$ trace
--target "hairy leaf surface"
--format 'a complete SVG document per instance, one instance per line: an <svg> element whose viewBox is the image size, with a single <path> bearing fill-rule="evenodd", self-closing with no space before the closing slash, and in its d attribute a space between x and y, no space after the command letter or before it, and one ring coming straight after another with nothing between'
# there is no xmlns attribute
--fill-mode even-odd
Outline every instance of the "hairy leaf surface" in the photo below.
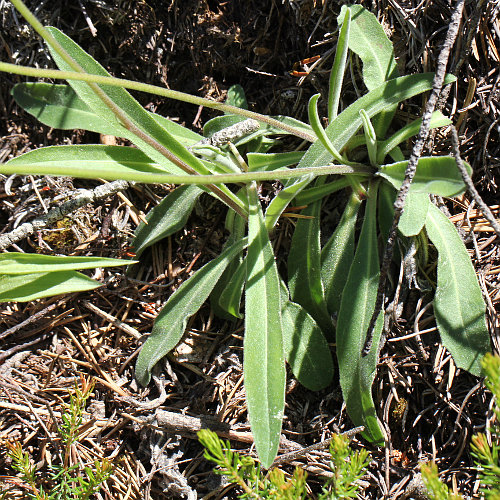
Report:
<svg viewBox="0 0 500 500"><path fill-rule="evenodd" d="M264 467L269 468L275 458L278 448L284 410L286 377L283 347L280 288L280 282L272 248L265 225L256 190L256 186L254 182L248 187L249 205L249 246L246 260L247 266L247 280L245 296L244 376L245 388L250 423L259 457Z"/></svg>
<svg viewBox="0 0 500 500"><path fill-rule="evenodd" d="M147 248L162 239L167 237L181 229L186 223L198 198L204 192L195 185L185 185L177 188L166 196L162 201L146 215L147 225L143 222L137 227L132 244L137 255L138 256Z"/></svg>
<svg viewBox="0 0 500 500"><path fill-rule="evenodd" d="M369 197L360 236L351 268L344 289L338 318L336 342L341 386L348 414L355 425L365 426L364 436L373 443L383 444L385 439L377 415L372 396L372 385L375 377L379 350L379 342L383 326L383 311L378 317L374 331L373 346L369 354L363 358L362 352L369 323L374 310L380 273L377 243L376 218L376 187L373 182L369 190Z"/></svg>
<svg viewBox="0 0 500 500"><path fill-rule="evenodd" d="M177 345L184 333L188 319L202 306L226 267L235 255L243 249L246 244L246 239L241 239L225 250L217 257L197 271L172 294L156 319L152 332L144 344L139 354L136 365L136 378L141 385L147 385L150 381L152 369L157 362Z"/></svg>
<svg viewBox="0 0 500 500"><path fill-rule="evenodd" d="M481 376L481 360L486 353L490 351L490 339L485 316L486 307L473 265L465 247L452 222L433 204L429 204L425 226L428 236L438 251L437 284L433 305L436 319L442 342L452 355L457 366L464 369L477 376Z"/></svg>

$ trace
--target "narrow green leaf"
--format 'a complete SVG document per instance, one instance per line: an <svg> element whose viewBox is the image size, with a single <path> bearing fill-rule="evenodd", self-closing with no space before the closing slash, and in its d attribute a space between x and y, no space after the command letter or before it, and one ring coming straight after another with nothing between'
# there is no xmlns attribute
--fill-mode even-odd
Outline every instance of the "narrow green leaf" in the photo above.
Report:
<svg viewBox="0 0 500 500"><path fill-rule="evenodd" d="M139 149L125 146L111 146L98 144L100 145L76 145L52 146L35 149L10 160L6 165L37 165L56 175L60 172L68 172L60 175L76 175L88 178L108 178L112 176L126 180L132 180L135 173L153 173L162 174L166 171L154 162Z"/></svg>
<svg viewBox="0 0 500 500"><path fill-rule="evenodd" d="M397 146L408 139L418 134L423 120L420 118L411 122L400 129L385 141L381 141L378 146L378 152L377 163L379 164L383 163L385 157ZM446 117L439 111L434 111L431 117L431 120L429 126L430 129L436 128L448 125L452 123L450 119Z"/></svg>
<svg viewBox="0 0 500 500"><path fill-rule="evenodd" d="M83 129L103 134L119 136L122 130L96 114L75 92L70 85L52 84L38 82L34 83L26 82L14 85L11 93L18 104L26 111L43 123L54 128L63 129ZM201 140L202 136L164 117L148 112L161 126L167 130L178 140L184 144L189 146Z"/></svg>
<svg viewBox="0 0 500 500"><path fill-rule="evenodd" d="M291 151L293 152L279 153L247 153L247 160L249 171L263 170L268 171L286 167L293 165L299 162L304 154L304 151Z"/></svg>
<svg viewBox="0 0 500 500"><path fill-rule="evenodd" d="M313 178L312 176L304 176L306 177L297 179L294 183L290 183L279 192L267 207L265 218L265 224L268 231L272 230L283 212L292 200L304 187L310 183Z"/></svg>
<svg viewBox="0 0 500 500"><path fill-rule="evenodd" d="M265 225L256 190L256 184L252 183L248 188L249 204L249 244L247 256L247 281L245 297L244 377L247 404L250 423L258 455L264 467L269 469L277 453L279 442L284 409L286 375L284 358L281 313L280 282L272 248Z"/></svg>
<svg viewBox="0 0 500 500"><path fill-rule="evenodd" d="M348 142L356 133L362 125L362 120L359 114L360 110L364 109L370 118L391 106L428 90L432 89L433 73L422 74L399 77L382 84L357 100L335 118L326 129L326 133L330 140L337 150L341 151ZM329 164L333 157L324 147L319 140L311 145L297 167L309 167ZM445 84L451 83L457 79L453 75L446 75Z"/></svg>
<svg viewBox="0 0 500 500"><path fill-rule="evenodd" d="M370 92L384 82L395 78L399 75L392 44L386 35L383 28L373 14L360 5L342 6L338 21L339 25L344 23L348 8L351 15L349 48L359 56L363 63L363 81ZM374 125L378 137L383 138L392 120L397 107L393 105L383 110L374 120Z"/></svg>
<svg viewBox="0 0 500 500"><path fill-rule="evenodd" d="M91 290L101 286L102 284L82 274L75 271L57 271L59 272L35 273L16 275L0 275L0 302L5 302L14 301L25 302L45 297L75 292Z"/></svg>
<svg viewBox="0 0 500 500"><path fill-rule="evenodd" d="M363 121L363 125L367 148L371 165L376 166L377 156L377 138L375 130L366 112L362 109L360 112L361 117Z"/></svg>
<svg viewBox="0 0 500 500"><path fill-rule="evenodd" d="M162 201L147 214L146 219L148 223L141 222L135 232L135 236L132 242L135 251L138 257L147 248L160 240L165 238L178 231L186 224L187 220L191 213L198 198L204 192L195 185L185 185L177 188L166 196Z"/></svg>
<svg viewBox="0 0 500 500"><path fill-rule="evenodd" d="M325 297L330 315L338 314L340 307L341 297L354 256L355 240L355 230L357 215L361 202L356 193L352 193L339 223L332 235L321 251L321 275L322 281L325 291Z"/></svg>
<svg viewBox="0 0 500 500"><path fill-rule="evenodd" d="M327 150L331 154L335 161L341 164L345 162L339 153L326 134L321 123L318 113L317 106L317 102L321 94L314 94L310 99L308 105L308 116L310 124L312 128L318 139Z"/></svg>
<svg viewBox="0 0 500 500"><path fill-rule="evenodd" d="M109 258L93 257L69 256L54 256L26 253L8 252L0 254L0 275L18 275L32 273L46 273L54 271L65 271L81 269L93 269L99 267L111 267L122 266L136 263L136 261Z"/></svg>
<svg viewBox="0 0 500 500"><path fill-rule="evenodd" d="M437 280L437 287L433 303L435 316L442 342L452 355L457 366L477 376L481 376L481 360L486 353L491 351L489 334L486 322L485 314L486 308L473 265L465 247L452 222L433 204L429 204L429 208L425 225L428 236L438 251Z"/></svg>
<svg viewBox="0 0 500 500"><path fill-rule="evenodd" d="M328 386L332 380L334 371L332 356L327 342L321 330L310 315L299 305L289 300L289 294L285 284L281 279L281 306L283 330L283 338L285 357L294 375L300 383L310 390L319 390Z"/></svg>
<svg viewBox="0 0 500 500"><path fill-rule="evenodd" d="M378 214L377 212L378 223L381 235L384 241L387 241L394 216L394 203L398 192L393 188L391 184L387 182L382 182L378 191ZM393 255L397 255L396 251Z"/></svg>
<svg viewBox="0 0 500 500"><path fill-rule="evenodd" d="M219 297L218 304L221 308L232 316L238 318L243 318L243 315L240 311L240 306L246 279L246 262L242 260L236 268L233 271L232 275L226 285Z"/></svg>
<svg viewBox="0 0 500 500"><path fill-rule="evenodd" d="M410 192L433 194L446 197L451 197L462 193L466 188L461 175L457 167L453 157L443 156L438 157L421 157L418 161L416 172L410 188ZM403 182L408 161L402 161L395 163L381 166L377 175L387 179L398 190ZM464 162L469 174L473 173L470 165Z"/></svg>
<svg viewBox="0 0 500 500"><path fill-rule="evenodd" d="M328 114L328 119L330 123L337 115L345 69L349 44L350 30L351 12L348 7L345 12L337 43L334 61L330 74L329 83Z"/></svg>
<svg viewBox="0 0 500 500"><path fill-rule="evenodd" d="M376 218L377 184L372 183L369 189L369 196L361 232L353 261L342 296L340 311L338 317L336 343L341 387L349 416L356 426L361 425L365 427L364 435L369 441L380 445L384 443L384 434L379 423L372 397L372 386L377 366L380 338L383 326L383 311L378 317L374 331L373 347L366 357L361 356L368 326L375 306L380 270L377 243Z"/></svg>
<svg viewBox="0 0 500 500"><path fill-rule="evenodd" d="M288 286L292 300L302 306L314 319L328 339L333 339L334 334L333 323L328 311L321 279L320 223L321 202L319 201L308 206L301 214L313 218L303 219L298 219L294 232L288 259Z"/></svg>
<svg viewBox="0 0 500 500"><path fill-rule="evenodd" d="M409 237L418 235L422 229L425 223L429 206L431 202L427 193L419 193L410 191L406 198L404 210L399 222L398 227L399 231L405 236Z"/></svg>
<svg viewBox="0 0 500 500"><path fill-rule="evenodd" d="M202 162L193 155L168 132L159 125L125 89L101 84L100 87L115 106L125 114L143 134L147 135L169 150L174 155L199 173L206 175L207 171ZM106 120L121 131L120 136L129 139L146 154L170 173L180 173L183 171L176 165L172 166L171 162L166 163L164 154L150 144L144 141L136 132L129 131L118 119L114 111L104 104L87 83L70 79L69 83L78 95L97 115ZM108 72L93 58L79 47L75 42L54 27L46 28L50 33L64 48L67 52L86 72L97 75L110 76ZM61 70L73 70L70 66L49 46L52 57Z"/></svg>
<svg viewBox="0 0 500 500"><path fill-rule="evenodd" d="M197 271L172 294L156 319L152 332L144 344L139 354L136 365L136 378L141 385L147 385L151 377L151 372L155 364L170 351L174 348L183 336L188 319L197 312L206 300L226 267L235 255L245 247L247 239L242 239L225 250L217 257Z"/></svg>

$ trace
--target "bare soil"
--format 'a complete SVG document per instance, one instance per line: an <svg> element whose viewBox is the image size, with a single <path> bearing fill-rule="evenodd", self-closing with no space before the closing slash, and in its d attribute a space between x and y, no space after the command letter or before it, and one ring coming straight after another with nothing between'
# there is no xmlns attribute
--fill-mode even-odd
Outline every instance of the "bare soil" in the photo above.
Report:
<svg viewBox="0 0 500 500"><path fill-rule="evenodd" d="M134 380L134 360L162 305L184 280L220 251L225 239L223 206L205 197L183 230L154 246L126 276L123 269L99 270L93 274L104 286L92 292L0 306L0 485L11 498L23 498L27 491L15 478L4 443L20 441L43 473L60 452L56 427L48 409L58 413L81 376L95 380L95 389L88 406L89 423L74 450L75 464L109 457L115 470L97 497L109 499L236 498L238 491L226 487L205 459L194 432L210 418L218 422L221 436L230 436L233 447L253 456L242 383L242 322L227 322L214 317L208 304L189 322L185 344L165 360L162 378L144 390ZM57 0L50 2L27 2L44 24L58 26L116 76L151 83L221 101L231 85L238 83L244 87L251 110L272 114L286 114L307 121L306 104L312 93L326 94L341 2L326 0L215 1L211 0L90 0L67 4ZM363 481L362 498L417 498L413 489L421 461L436 460L444 481L466 495L478 495L478 483L469 449L471 435L491 425L490 396L480 380L458 369L440 343L428 297L415 290L405 299L403 313L387 333L373 390L379 416L391 437L388 449L376 449L356 435L351 445L369 448L373 460ZM463 157L473 166L477 189L498 218L500 168L499 111L500 79L500 21L497 1L466 1L463 23L447 69L459 77L441 108L458 126ZM130 241L142 215L156 205L173 186L138 186L93 205L87 205L56 224L26 237L8 250L54 254L127 257ZM401 75L434 70L454 2L442 0L379 0L358 2L376 14L394 43ZM289 377L283 436L303 447L327 439L335 432L351 429L337 380L327 389L314 394ZM488 319L494 349L499 352L500 252L493 230L467 194L445 203L469 247L487 303ZM51 130L18 108L8 92L24 78L0 73L0 162L42 145L95 143L101 138L90 132ZM79 189L97 186L99 181L2 176L0 191L0 232L5 233L40 215ZM40 40L6 1L0 1L0 60L39 67L54 67ZM147 108L200 132L213 111L139 93L136 97ZM295 464L307 469L313 494L330 471L327 452L317 451L282 467L289 473ZM343 105L349 104L362 89L358 62L353 62L354 83L347 77ZM400 108L397 118L402 124L421 113L423 102L420 96ZM450 152L449 133L433 133L426 150ZM305 78L291 75L292 69L309 70L299 61L318 55L322 58ZM292 232L291 222L282 222L277 236L286 249ZM146 425L160 409L165 420L159 429ZM339 217L334 205L329 218Z"/></svg>

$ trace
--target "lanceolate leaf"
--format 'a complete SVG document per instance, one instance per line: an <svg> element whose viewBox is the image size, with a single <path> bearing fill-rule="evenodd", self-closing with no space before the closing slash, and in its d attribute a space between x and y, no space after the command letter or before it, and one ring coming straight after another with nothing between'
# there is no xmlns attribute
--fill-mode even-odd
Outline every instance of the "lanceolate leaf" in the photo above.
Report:
<svg viewBox="0 0 500 500"><path fill-rule="evenodd" d="M359 56L363 63L363 79L366 86L371 91L385 81L398 77L398 72L392 44L386 35L383 28L373 14L360 5L350 5L342 7L338 20L339 25L343 25L347 9L349 9L351 15L349 44L349 48Z"/></svg>
<svg viewBox="0 0 500 500"><path fill-rule="evenodd" d="M152 369L157 362L177 345L184 333L188 319L198 311L208 297L227 265L237 253L241 251L246 244L246 239L241 239L225 250L217 257L197 271L177 289L167 302L157 317L151 334L146 341L139 354L136 366L136 378L141 385L147 385L150 380Z"/></svg>
<svg viewBox="0 0 500 500"><path fill-rule="evenodd" d="M93 257L67 256L56 256L11 252L0 254L0 275L18 275L32 273L45 273L55 271L64 271L82 269L93 269L97 267L110 267L121 266L135 263L138 261L125 260L109 258Z"/></svg>
<svg viewBox="0 0 500 500"><path fill-rule="evenodd" d="M208 173L202 162L193 155L154 120L130 94L124 88L101 85L100 87L113 104L119 109L141 130L142 134L146 134L170 151L176 156L199 173ZM68 82L82 100L98 115L109 122L115 127L121 130L120 136L130 140L153 160L174 174L183 172L178 166L173 167L165 162L165 157L162 153L139 137L136 132L129 131L118 119L114 112L98 97L88 83L72 80ZM78 64L88 73L100 75L109 76L108 72L94 59L69 38L56 28L49 27L48 30ZM48 47L56 63L61 70L73 70L51 47Z"/></svg>
<svg viewBox="0 0 500 500"><path fill-rule="evenodd" d="M17 103L26 111L43 123L49 126L60 129L83 129L103 134L119 136L122 130L99 116L83 101L79 97L72 88L68 85L41 83L42 82L15 84L11 92ZM191 145L202 139L200 135L164 117L148 112L161 126L167 130L178 140L186 145Z"/></svg>
<svg viewBox="0 0 500 500"><path fill-rule="evenodd" d="M0 275L0 302L18 301L23 302L34 300L45 297L56 295L89 290L102 286L100 283L82 274L75 271L59 271L57 272L34 273L19 275Z"/></svg>
<svg viewBox="0 0 500 500"><path fill-rule="evenodd" d="M278 193L268 206L265 217L265 222L266 228L270 231L273 229L282 213L287 207L293 198L312 180L312 176L304 176L304 178L300 178L289 184Z"/></svg>
<svg viewBox="0 0 500 500"><path fill-rule="evenodd" d="M348 414L355 425L365 426L364 436L373 443L383 444L385 438L379 423L372 397L372 386L377 366L380 338L383 326L383 313L378 317L374 331L373 347L366 357L361 356L367 330L375 306L380 271L377 244L376 217L376 186L373 182L369 190L369 197L360 236L353 261L343 293L340 310L338 317L336 341L341 386Z"/></svg>
<svg viewBox="0 0 500 500"><path fill-rule="evenodd" d="M338 109L344 75L349 43L350 31L351 11L347 9L344 16L338 39L334 62L330 73L329 84L328 111L328 119L330 123L338 114Z"/></svg>
<svg viewBox="0 0 500 500"><path fill-rule="evenodd" d="M47 170L47 175L59 175L70 175L81 176L85 178L108 178L112 176L126 180L133 180L134 174L141 173L147 173L164 174L165 172L159 164L155 163L139 149L125 146L111 146L98 144L100 145L79 145L51 146L37 149L30 151L10 160L6 165L27 165L24 167L28 172L30 164L41 166Z"/></svg>
<svg viewBox="0 0 500 500"><path fill-rule="evenodd" d="M461 175L456 165L454 158L445 156L438 157L421 157L418 161L416 172L410 188L410 192L426 193L449 197L462 193L466 188ZM397 189L401 186L404 176L408 161L403 161L381 166L378 175L386 179ZM471 168L466 162L465 165L471 175L472 171Z"/></svg>
<svg viewBox="0 0 500 500"><path fill-rule="evenodd" d="M255 182L248 187L249 205L249 246L246 260L247 266L247 281L245 297L244 375L245 389L250 423L258 455L264 467L269 468L275 458L279 443L284 408L286 376L284 358L281 313L280 282L272 248L265 225L257 196Z"/></svg>
<svg viewBox="0 0 500 500"><path fill-rule="evenodd" d="M490 339L486 323L485 314L486 308L474 269L466 249L452 222L433 204L429 204L429 208L425 225L428 236L438 251L437 284L434 300L434 311L442 342L452 355L457 366L466 370L477 376L481 376L481 360L486 353L490 351Z"/></svg>
<svg viewBox="0 0 500 500"><path fill-rule="evenodd" d="M360 5L342 6L338 21L339 25L345 23L345 18L348 8L351 14L349 48L359 56L363 63L363 80L368 90L373 90L385 81L395 78L399 75L396 63L392 44L386 35L383 28L373 14L365 9ZM379 114L373 121L378 137L384 137L393 117L396 108L395 104Z"/></svg>
<svg viewBox="0 0 500 500"><path fill-rule="evenodd" d="M431 202L427 193L418 193L410 191L406 198L404 210L399 222L398 227L399 231L405 236L409 237L418 235L422 229L425 223L429 206Z"/></svg>
<svg viewBox="0 0 500 500"><path fill-rule="evenodd" d="M142 222L137 228L132 244L137 255L138 256L147 248L162 239L167 237L181 229L185 224L197 200L203 191L195 185L185 185L177 188L166 196L160 203L149 212L146 218L147 224Z"/></svg>
<svg viewBox="0 0 500 500"><path fill-rule="evenodd" d="M325 297L330 315L338 314L340 307L341 297L354 256L355 238L355 230L357 215L361 202L357 194L353 192L347 204L341 219L333 234L323 248L321 252L321 276L325 292Z"/></svg>
<svg viewBox="0 0 500 500"><path fill-rule="evenodd" d="M283 338L285 357L290 366L293 373L299 382L310 390L321 390L331 382L334 370L332 358L329 346L321 330L310 315L299 305L290 301L286 285L281 280L281 306L283 330Z"/></svg>
<svg viewBox="0 0 500 500"><path fill-rule="evenodd" d="M189 173L210 174L209 170L201 160L195 156L165 128L163 127L123 88L104 85L98 87L105 95L99 97L93 87L82 81L71 80L69 83L82 100L100 117L122 130L119 136L127 138L167 172L178 174L185 172ZM54 27L46 28L73 60L85 71L92 74L104 76L110 76L105 69L68 37ZM210 190L227 204L231 205L238 204L229 188L223 185L217 186L208 186L205 190ZM52 47L48 47L52 56L61 70L74 70Z"/></svg>
<svg viewBox="0 0 500 500"><path fill-rule="evenodd" d="M292 301L301 305L314 319L328 339L333 340L333 323L328 311L321 277L320 222L321 200L308 206L301 214L312 218L302 218L297 221L288 258L288 285Z"/></svg>

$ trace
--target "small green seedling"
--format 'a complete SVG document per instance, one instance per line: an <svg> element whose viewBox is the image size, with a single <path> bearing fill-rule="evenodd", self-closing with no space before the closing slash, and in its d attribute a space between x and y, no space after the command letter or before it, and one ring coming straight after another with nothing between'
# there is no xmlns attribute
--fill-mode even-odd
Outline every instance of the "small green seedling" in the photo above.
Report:
<svg viewBox="0 0 500 500"><path fill-rule="evenodd" d="M72 448L80 438L83 415L88 397L91 395L94 385L82 378L82 387L75 386L74 392L70 394L70 403L66 405L62 413L59 428L59 436L62 446L61 461L50 466L50 473L48 477L38 472L29 455L23 448L20 442L7 444L8 454L12 461L12 468L17 471L27 492L27 498L35 500L88 500L100 490L102 485L112 474L112 465L108 460L96 461L83 467L77 463L73 463L73 455Z"/></svg>

